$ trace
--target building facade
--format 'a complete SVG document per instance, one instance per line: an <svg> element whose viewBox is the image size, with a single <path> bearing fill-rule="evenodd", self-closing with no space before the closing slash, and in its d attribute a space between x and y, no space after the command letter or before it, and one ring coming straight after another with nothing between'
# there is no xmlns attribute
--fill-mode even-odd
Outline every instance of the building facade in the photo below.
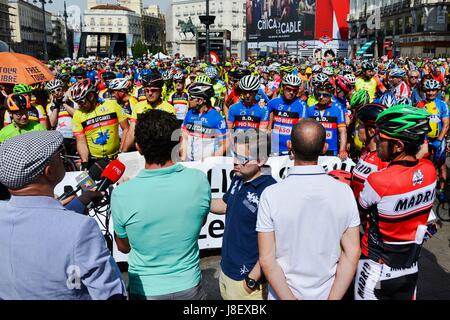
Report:
<svg viewBox="0 0 450 320"><path fill-rule="evenodd" d="M34 56L39 58L43 58L43 50L44 36L47 36L47 43L52 43L53 41L52 16L50 12L45 11L45 31L44 28L44 21L43 12L39 2L35 6L33 3L22 0L9 0L9 10L11 21L10 23L12 31L12 47L14 51Z"/></svg>
<svg viewBox="0 0 450 320"><path fill-rule="evenodd" d="M167 37L168 53L171 55L179 54L188 57L196 57L196 50L190 50L186 51L186 44L193 41L192 34L187 34L186 38L181 32L181 24L188 22L190 19L198 31L204 30L204 25L201 24L199 16L206 15L206 1L202 0L173 0L170 8L166 26L167 30ZM215 23L209 27L213 30L229 30L231 33L231 55L242 58L246 56L246 1L242 0L210 0L210 15L216 16Z"/></svg>
<svg viewBox="0 0 450 320"><path fill-rule="evenodd" d="M11 46L11 37L12 31L10 22L12 17L9 8L8 1L6 0L0 0L0 41L3 41L6 45Z"/></svg>
<svg viewBox="0 0 450 320"><path fill-rule="evenodd" d="M67 39L65 27L64 22L61 18L55 15L53 15L51 19L52 23L52 27L53 31L52 35L53 39L53 43L61 47L65 47L67 43Z"/></svg>
<svg viewBox="0 0 450 320"><path fill-rule="evenodd" d="M361 55L368 57L386 55L390 57L406 56L411 57L442 57L450 55L450 22L448 9L449 3L445 1L431 0L351 0L351 8L349 17L350 31L350 40L349 53L353 56Z"/></svg>
<svg viewBox="0 0 450 320"><path fill-rule="evenodd" d="M150 52L155 53L161 51L166 52L166 26L165 15L161 13L159 6L155 5L150 5L152 6L145 7L142 13L142 38L144 42L148 48Z"/></svg>
<svg viewBox="0 0 450 320"><path fill-rule="evenodd" d="M83 54L90 55L101 53L109 56L114 55L126 56L131 54L131 49L137 40L141 39L142 30L141 15L127 7L117 4L95 4L89 0L88 8L84 13L83 34L86 34L86 48Z"/></svg>

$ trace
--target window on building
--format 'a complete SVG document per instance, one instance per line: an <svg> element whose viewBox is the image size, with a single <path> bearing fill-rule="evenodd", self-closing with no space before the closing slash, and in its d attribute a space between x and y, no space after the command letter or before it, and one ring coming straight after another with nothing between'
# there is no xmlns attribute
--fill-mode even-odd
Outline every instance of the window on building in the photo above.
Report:
<svg viewBox="0 0 450 320"><path fill-rule="evenodd" d="M405 32L406 34L414 32L413 31L413 18L412 16L408 16L407 18L406 16L405 23Z"/></svg>
<svg viewBox="0 0 450 320"><path fill-rule="evenodd" d="M104 18L100 18L100 25L103 26L105 25L105 19Z"/></svg>
<svg viewBox="0 0 450 320"><path fill-rule="evenodd" d="M417 16L417 32L423 32L425 27L426 17L422 14L424 13L419 13Z"/></svg>
<svg viewBox="0 0 450 320"><path fill-rule="evenodd" d="M93 26L95 25L95 19L94 18L90 18L90 25Z"/></svg>
<svg viewBox="0 0 450 320"><path fill-rule="evenodd" d="M386 35L390 36L393 35L394 25L394 20L388 20L387 25L386 31Z"/></svg>
<svg viewBox="0 0 450 320"><path fill-rule="evenodd" d="M400 18L396 20L396 26L395 30L396 29L395 33L396 35L400 35L403 34L404 20L403 18Z"/></svg>

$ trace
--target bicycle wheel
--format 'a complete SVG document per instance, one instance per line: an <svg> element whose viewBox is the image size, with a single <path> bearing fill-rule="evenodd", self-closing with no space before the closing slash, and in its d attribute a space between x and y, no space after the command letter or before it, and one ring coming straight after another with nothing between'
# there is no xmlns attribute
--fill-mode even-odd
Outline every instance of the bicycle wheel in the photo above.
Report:
<svg viewBox="0 0 450 320"><path fill-rule="evenodd" d="M448 222L450 221L450 204L447 202L443 202L445 203L439 203L439 204L436 209L436 214L437 216L441 221Z"/></svg>

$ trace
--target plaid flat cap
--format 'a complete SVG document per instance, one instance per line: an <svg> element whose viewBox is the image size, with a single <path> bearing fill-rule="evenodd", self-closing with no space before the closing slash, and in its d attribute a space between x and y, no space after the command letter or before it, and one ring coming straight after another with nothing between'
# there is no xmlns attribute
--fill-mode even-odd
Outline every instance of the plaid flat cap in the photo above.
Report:
<svg viewBox="0 0 450 320"><path fill-rule="evenodd" d="M10 139L0 145L0 182L10 189L18 189L31 183L41 174L52 157L62 144L63 140L62 134L56 131L41 131L23 134Z"/></svg>

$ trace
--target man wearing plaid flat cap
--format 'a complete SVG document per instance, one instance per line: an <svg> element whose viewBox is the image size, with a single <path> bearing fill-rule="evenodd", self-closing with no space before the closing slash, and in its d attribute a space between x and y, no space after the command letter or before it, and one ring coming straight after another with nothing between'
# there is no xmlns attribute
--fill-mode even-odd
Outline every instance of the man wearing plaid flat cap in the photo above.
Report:
<svg viewBox="0 0 450 320"><path fill-rule="evenodd" d="M44 131L24 134L8 140L0 145L0 183L7 187L12 196L9 202L0 202L0 275L0 299L17 300L33 300L37 299L54 300L120 299L126 295L126 290L116 263L109 253L103 236L95 220L89 217L78 214L62 206L54 197L54 189L62 180L65 174L64 166L61 157L61 147L64 138L58 131Z"/></svg>

